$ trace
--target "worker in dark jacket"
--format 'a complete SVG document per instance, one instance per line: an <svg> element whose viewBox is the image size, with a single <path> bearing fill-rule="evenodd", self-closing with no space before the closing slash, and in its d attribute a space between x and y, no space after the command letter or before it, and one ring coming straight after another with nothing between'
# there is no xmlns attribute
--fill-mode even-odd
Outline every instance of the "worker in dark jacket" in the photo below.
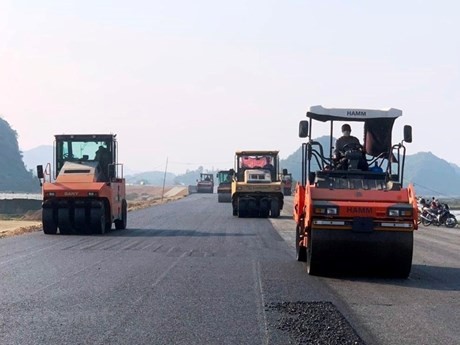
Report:
<svg viewBox="0 0 460 345"><path fill-rule="evenodd" d="M109 167L109 164L111 164L111 154L109 150L101 144L98 149L95 153L95 160L99 162L99 167L101 175L101 179L104 181L108 181L109 177L108 171Z"/></svg>
<svg viewBox="0 0 460 345"><path fill-rule="evenodd" d="M358 161L357 168L364 171L368 171L368 165L366 159L365 153L360 143L359 139L351 135L351 128L349 124L344 124L341 129L342 129L342 136L336 140L335 146L334 153L333 157L336 169L343 170L347 170L349 166L348 160L345 156L345 152L350 150L354 151L358 151L362 154Z"/></svg>
<svg viewBox="0 0 460 345"><path fill-rule="evenodd" d="M349 124L344 124L341 129L342 131L342 136L336 140L334 152L334 157L336 158L340 158L344 154L343 150L345 146L345 145L354 146L361 145L359 139L353 136L351 136L351 128Z"/></svg>

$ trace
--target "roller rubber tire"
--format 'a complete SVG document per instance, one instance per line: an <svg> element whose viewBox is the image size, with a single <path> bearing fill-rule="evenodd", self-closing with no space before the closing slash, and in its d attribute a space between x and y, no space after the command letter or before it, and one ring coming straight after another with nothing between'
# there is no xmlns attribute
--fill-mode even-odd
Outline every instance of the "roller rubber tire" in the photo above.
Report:
<svg viewBox="0 0 460 345"><path fill-rule="evenodd" d="M93 208L91 209L90 218L90 223L91 229L93 234L104 234L106 228L105 211L103 206L99 208Z"/></svg>
<svg viewBox="0 0 460 345"><path fill-rule="evenodd" d="M122 219L119 219L115 220L115 228L118 230L126 229L127 225L127 204L126 200L123 200L122 203Z"/></svg>
<svg viewBox="0 0 460 345"><path fill-rule="evenodd" d="M280 215L280 207L278 199L272 199L270 205L270 214L271 218L278 218Z"/></svg>
<svg viewBox="0 0 460 345"><path fill-rule="evenodd" d="M57 225L54 219L53 214L53 208L46 208L42 209L42 222L43 230L44 234L53 234L53 235L57 233Z"/></svg>
<svg viewBox="0 0 460 345"><path fill-rule="evenodd" d="M70 213L68 208L58 208L58 225L60 234L65 235L73 234L72 233L73 231L72 226L70 222Z"/></svg>

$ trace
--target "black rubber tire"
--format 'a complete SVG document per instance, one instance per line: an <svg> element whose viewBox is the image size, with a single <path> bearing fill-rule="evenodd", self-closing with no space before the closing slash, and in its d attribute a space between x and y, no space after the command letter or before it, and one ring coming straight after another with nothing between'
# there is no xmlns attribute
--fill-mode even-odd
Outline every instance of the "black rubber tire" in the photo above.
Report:
<svg viewBox="0 0 460 345"><path fill-rule="evenodd" d="M458 223L456 217L452 215L453 216L449 216L446 220L445 223L446 227L451 228L456 227Z"/></svg>
<svg viewBox="0 0 460 345"><path fill-rule="evenodd" d="M297 225L296 228L296 257L297 261L302 262L306 262L307 260L307 248L304 246L300 246L300 242L301 238L300 233L301 228L300 225Z"/></svg>
<svg viewBox="0 0 460 345"><path fill-rule="evenodd" d="M54 218L54 209L52 208L43 208L42 211L42 222L43 230L44 234L53 235L57 233L57 224Z"/></svg>
<svg viewBox="0 0 460 345"><path fill-rule="evenodd" d="M65 235L67 235L72 234L73 230L70 220L70 213L68 208L58 208L58 214L57 212L58 220L58 225L60 234Z"/></svg>
<svg viewBox="0 0 460 345"><path fill-rule="evenodd" d="M268 218L269 216L270 210L269 205L269 201L265 199L264 199L260 201L260 211L259 213L261 218Z"/></svg>
<svg viewBox="0 0 460 345"><path fill-rule="evenodd" d="M115 227L117 230L121 230L126 229L127 225L127 204L126 200L123 199L122 202L122 219L119 219L115 220Z"/></svg>
<svg viewBox="0 0 460 345"><path fill-rule="evenodd" d="M86 219L86 209L83 207L76 207L75 210L74 218L75 222L75 226L78 232L86 234L90 233L89 228L89 226Z"/></svg>
<svg viewBox="0 0 460 345"><path fill-rule="evenodd" d="M106 229L106 227L105 210L103 204L101 207L95 208L96 207L91 208L90 217L90 222L91 232L94 234L104 234Z"/></svg>
<svg viewBox="0 0 460 345"><path fill-rule="evenodd" d="M250 199L247 203L247 216L254 216L258 217L259 215L259 208L258 208L256 200Z"/></svg>
<svg viewBox="0 0 460 345"><path fill-rule="evenodd" d="M111 231L112 227L112 219L111 208L107 201L106 203L104 200L103 205L105 206L104 208L105 226L105 233Z"/></svg>
<svg viewBox="0 0 460 345"><path fill-rule="evenodd" d="M421 224L424 226L430 226L432 223L432 221L429 221L423 218L421 220Z"/></svg>
<svg viewBox="0 0 460 345"><path fill-rule="evenodd" d="M271 218L278 218L280 215L280 207L279 200L277 199L272 199L270 205L270 214Z"/></svg>
<svg viewBox="0 0 460 345"><path fill-rule="evenodd" d="M248 216L248 202L245 200L240 200L239 198L237 208L238 216L239 218L243 218Z"/></svg>

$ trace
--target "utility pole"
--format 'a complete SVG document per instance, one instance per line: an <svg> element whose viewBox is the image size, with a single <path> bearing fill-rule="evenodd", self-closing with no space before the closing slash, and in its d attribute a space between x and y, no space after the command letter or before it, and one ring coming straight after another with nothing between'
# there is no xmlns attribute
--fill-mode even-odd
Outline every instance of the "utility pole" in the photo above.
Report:
<svg viewBox="0 0 460 345"><path fill-rule="evenodd" d="M163 182L162 194L161 201L163 201L164 195L165 183L167 170L168 162L168 156L166 159L166 163Z"/></svg>

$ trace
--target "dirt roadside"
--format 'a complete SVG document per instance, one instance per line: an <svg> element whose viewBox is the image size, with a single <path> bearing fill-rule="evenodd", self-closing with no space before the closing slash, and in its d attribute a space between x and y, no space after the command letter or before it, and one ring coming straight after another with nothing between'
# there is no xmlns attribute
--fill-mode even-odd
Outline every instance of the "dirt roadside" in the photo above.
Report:
<svg viewBox="0 0 460 345"><path fill-rule="evenodd" d="M188 195L188 191L187 187L165 187L165 188L154 186L127 186L127 190L128 212L135 210L162 204L180 199ZM41 230L41 210L34 212L29 212L22 217L8 218L0 218L0 238L8 237Z"/></svg>

